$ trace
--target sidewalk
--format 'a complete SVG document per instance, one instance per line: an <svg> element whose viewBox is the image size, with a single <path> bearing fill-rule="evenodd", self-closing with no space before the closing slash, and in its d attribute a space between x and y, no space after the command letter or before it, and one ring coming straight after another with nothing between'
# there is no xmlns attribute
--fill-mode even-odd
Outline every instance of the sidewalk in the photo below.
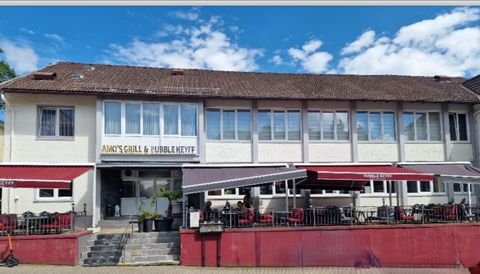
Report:
<svg viewBox="0 0 480 274"><path fill-rule="evenodd" d="M255 273L268 274L347 274L469 274L468 269L456 268L434 268L436 269L420 268L415 269L409 268L225 268L211 268L193 267L171 266L155 266L133 267L79 267L32 265L21 265L13 268L0 267L0 273L7 273L44 274L82 273L115 274L151 273L180 274L196 274L205 273L232 274L236 273L245 274Z"/></svg>

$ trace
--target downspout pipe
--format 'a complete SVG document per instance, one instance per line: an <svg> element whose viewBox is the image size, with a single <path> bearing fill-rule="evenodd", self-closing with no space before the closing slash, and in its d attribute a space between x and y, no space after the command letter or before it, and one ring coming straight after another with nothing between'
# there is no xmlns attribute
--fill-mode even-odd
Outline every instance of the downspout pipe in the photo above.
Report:
<svg viewBox="0 0 480 274"><path fill-rule="evenodd" d="M0 95L0 99L4 102L5 108L6 111L10 111L10 116L11 114L10 121L9 147L8 154L8 159L9 163L14 161L13 156L13 147L15 120L15 112L14 108L8 101L3 91ZM7 207L7 212L10 213L11 211L11 204L10 206L11 198L10 200L11 196L12 189L8 188ZM6 159L4 155L4 159L1 159L2 161Z"/></svg>

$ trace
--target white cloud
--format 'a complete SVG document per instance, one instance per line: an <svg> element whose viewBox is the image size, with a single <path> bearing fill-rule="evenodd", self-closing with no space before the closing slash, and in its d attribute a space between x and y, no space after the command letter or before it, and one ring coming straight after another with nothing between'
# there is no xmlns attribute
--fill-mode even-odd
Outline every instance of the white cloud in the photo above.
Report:
<svg viewBox="0 0 480 274"><path fill-rule="evenodd" d="M360 35L355 41L350 43L345 47L342 49L341 53L342 55L356 53L371 45L374 41L375 37L375 32L373 31L367 31Z"/></svg>
<svg viewBox="0 0 480 274"><path fill-rule="evenodd" d="M44 34L45 37L50 39L58 43L62 44L66 43L65 42L64 38L57 34Z"/></svg>
<svg viewBox="0 0 480 274"><path fill-rule="evenodd" d="M36 33L32 30L22 27L21 29L20 27L20 30L27 33L31 35L35 34Z"/></svg>
<svg viewBox="0 0 480 274"><path fill-rule="evenodd" d="M110 52L114 60L128 64L148 66L194 68L202 68L220 70L247 71L252 71L258 68L256 61L258 57L262 56L262 50L260 49L242 47L230 38L225 32L220 29L218 18L213 18L208 22L196 27L168 26L161 31L168 33L173 35L173 40L148 42L140 39L134 39L131 43L124 45L112 44Z"/></svg>
<svg viewBox="0 0 480 274"><path fill-rule="evenodd" d="M270 60L270 62L275 64L276 65L280 65L284 63L283 60L283 58L279 55L274 55Z"/></svg>
<svg viewBox="0 0 480 274"><path fill-rule="evenodd" d="M173 13L174 16L180 19L192 21L199 19L200 15L199 13L194 10L190 10L192 11L177 11Z"/></svg>
<svg viewBox="0 0 480 274"><path fill-rule="evenodd" d="M289 56L293 59L294 63L300 64L305 71L315 73L323 73L329 70L328 63L333 59L332 55L327 52L318 51L322 44L321 40L314 39L307 41L301 48L290 48L288 51Z"/></svg>
<svg viewBox="0 0 480 274"><path fill-rule="evenodd" d="M344 56L339 62L338 69L342 73L365 74L390 74L413 75L433 75L438 74L456 76L480 74L480 26L469 26L480 19L480 8L458 8L431 19L424 20L403 27L392 37L383 36L375 38L375 33L371 31L363 33L359 38L342 49Z"/></svg>
<svg viewBox="0 0 480 274"><path fill-rule="evenodd" d="M5 61L13 67L17 74L22 74L28 72L34 71L38 68L38 64L39 58L33 48L28 45L24 43L19 43L4 39L0 41L0 48L4 51Z"/></svg>

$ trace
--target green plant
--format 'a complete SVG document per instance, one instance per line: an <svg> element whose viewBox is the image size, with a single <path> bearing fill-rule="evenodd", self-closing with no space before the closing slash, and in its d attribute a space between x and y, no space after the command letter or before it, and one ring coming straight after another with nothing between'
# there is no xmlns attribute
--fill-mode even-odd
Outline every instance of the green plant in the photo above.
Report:
<svg viewBox="0 0 480 274"><path fill-rule="evenodd" d="M161 216L155 211L153 211L145 209L145 205L144 205L143 201L142 201L139 207L139 210L140 214L138 218L138 221L141 222L146 219L153 219L158 218ZM151 208L155 208L156 197L153 197L149 199L150 207Z"/></svg>
<svg viewBox="0 0 480 274"><path fill-rule="evenodd" d="M173 191L166 187L159 189L158 193L156 194L160 197L167 198L169 202L169 203L167 211L167 218L171 218L173 217L172 210L172 201L174 201L179 199L182 197L182 193L180 192Z"/></svg>

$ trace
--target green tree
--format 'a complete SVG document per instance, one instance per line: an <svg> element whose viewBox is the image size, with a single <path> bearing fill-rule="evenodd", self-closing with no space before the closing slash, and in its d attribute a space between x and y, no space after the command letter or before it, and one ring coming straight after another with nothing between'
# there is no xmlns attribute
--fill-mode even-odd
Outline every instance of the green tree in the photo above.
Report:
<svg viewBox="0 0 480 274"><path fill-rule="evenodd" d="M16 73L15 72L4 60L0 60L0 83L10 79L16 77ZM0 54L4 53L3 52L3 51L0 47Z"/></svg>

